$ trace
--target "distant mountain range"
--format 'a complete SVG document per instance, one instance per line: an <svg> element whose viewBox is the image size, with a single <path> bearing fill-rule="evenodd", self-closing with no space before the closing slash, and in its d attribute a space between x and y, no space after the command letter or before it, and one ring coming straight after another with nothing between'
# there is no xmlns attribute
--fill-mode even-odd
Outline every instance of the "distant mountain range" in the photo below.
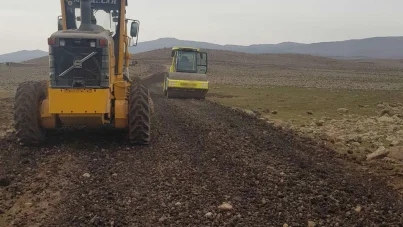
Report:
<svg viewBox="0 0 403 227"><path fill-rule="evenodd" d="M26 50L21 50L23 51L19 51L2 55L0 55L0 63L9 62L21 62L37 58L47 56L48 54L49 53L44 51L38 50L34 50L30 51Z"/></svg>
<svg viewBox="0 0 403 227"><path fill-rule="evenodd" d="M140 42L137 47L131 47L130 50L133 53L139 53L164 48L171 48L174 46L185 46L198 47L204 49L211 49L260 54L261 53L288 53L303 54L344 59L357 59L374 58L397 59L403 59L403 37L376 37L372 38L342 41L307 44L288 42L277 44L256 44L247 46L233 45L222 45L204 42L181 40L173 38L163 38L151 41ZM20 62L49 55L48 53L40 50L26 51L25 50L3 55L0 55L0 63L5 62Z"/></svg>
<svg viewBox="0 0 403 227"><path fill-rule="evenodd" d="M277 44L256 44L247 46L231 45L220 45L211 43L203 42L180 40L173 38L163 38L152 41L143 42L139 43L137 47L131 47L131 53L137 53L144 52L156 49L165 48L169 48L173 46L188 46L197 47L205 49L212 49L261 54L262 53L288 53L303 54L327 57L346 59L377 58L403 58L403 37L377 37L372 38L331 42L326 42L307 44L288 42Z"/></svg>

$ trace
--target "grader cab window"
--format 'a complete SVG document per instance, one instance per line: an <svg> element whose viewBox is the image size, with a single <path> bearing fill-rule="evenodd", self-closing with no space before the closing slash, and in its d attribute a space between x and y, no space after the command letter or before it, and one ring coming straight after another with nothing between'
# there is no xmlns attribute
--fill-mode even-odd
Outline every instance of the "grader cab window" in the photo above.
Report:
<svg viewBox="0 0 403 227"><path fill-rule="evenodd" d="M116 34L118 28L119 22L119 13L120 5L118 0L110 0L106 1L99 1L99 3L91 3L92 12L91 19L92 24L96 25L106 30L110 31L112 35ZM66 18L67 25L67 29L76 29L80 27L81 21L80 1L76 0L65 0Z"/></svg>
<svg viewBox="0 0 403 227"><path fill-rule="evenodd" d="M116 11L95 10L93 10L92 21L91 19L92 24L97 25L102 27L103 29L108 30L114 35L116 31L118 24L117 16L112 16L120 14ZM80 9L75 9L75 15L76 19L75 22L77 27L79 27L81 23Z"/></svg>

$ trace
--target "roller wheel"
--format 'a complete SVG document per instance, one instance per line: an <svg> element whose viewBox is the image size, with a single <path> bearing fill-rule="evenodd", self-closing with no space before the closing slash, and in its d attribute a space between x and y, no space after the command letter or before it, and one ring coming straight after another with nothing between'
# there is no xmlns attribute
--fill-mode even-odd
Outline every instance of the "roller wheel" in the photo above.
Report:
<svg viewBox="0 0 403 227"><path fill-rule="evenodd" d="M151 118L150 97L148 88L143 85L138 81L133 81L131 85L129 96L129 112L128 116L129 120L129 139L132 144L146 145L150 143L151 135Z"/></svg>
<svg viewBox="0 0 403 227"><path fill-rule="evenodd" d="M45 130L41 126L41 120L40 109L42 101L46 98L47 95L46 82L28 81L20 84L17 89L15 97L14 110L14 119L17 139L22 145L29 146L36 146L41 144L45 139Z"/></svg>
<svg viewBox="0 0 403 227"><path fill-rule="evenodd" d="M170 91L168 90L166 90L165 93L166 98L168 99L172 98L172 95L170 95ZM172 92L171 91L171 93L172 93Z"/></svg>
<svg viewBox="0 0 403 227"><path fill-rule="evenodd" d="M204 100L206 96L206 92L201 92L199 95L198 99L203 100Z"/></svg>

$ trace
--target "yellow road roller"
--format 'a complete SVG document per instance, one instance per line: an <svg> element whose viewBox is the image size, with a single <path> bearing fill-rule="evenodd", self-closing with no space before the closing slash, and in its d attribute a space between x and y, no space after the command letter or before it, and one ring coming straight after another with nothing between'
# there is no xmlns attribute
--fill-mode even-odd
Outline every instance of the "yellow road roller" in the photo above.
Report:
<svg viewBox="0 0 403 227"><path fill-rule="evenodd" d="M169 72L164 76L163 89L164 96L168 98L185 98L204 99L209 89L209 83L207 75L208 64L207 53L205 52L201 52L199 48L187 47L173 47L171 52L172 62Z"/></svg>

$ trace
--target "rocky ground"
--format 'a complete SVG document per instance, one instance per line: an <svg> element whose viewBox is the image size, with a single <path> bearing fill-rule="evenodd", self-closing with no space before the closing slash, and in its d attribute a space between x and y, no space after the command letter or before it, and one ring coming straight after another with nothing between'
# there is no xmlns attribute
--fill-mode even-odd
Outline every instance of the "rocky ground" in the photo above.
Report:
<svg viewBox="0 0 403 227"><path fill-rule="evenodd" d="M365 170L378 174L388 172L385 177L399 191L403 194L403 106L399 103L395 104L381 103L378 106L378 116L369 117L349 114L347 109L338 109L343 116L342 119L337 120L328 118L324 118L315 120L309 125L304 125L300 127L290 124L287 126L300 133L318 139L326 141L329 147L333 147L337 152L346 156L360 163L364 162L371 168Z"/></svg>
<svg viewBox="0 0 403 227"><path fill-rule="evenodd" d="M305 133L311 133L317 135L317 136L325 134L330 142L335 144L339 143L341 150L347 153L349 152L359 153L359 151L374 151L378 149L385 151L384 155L387 155L388 151L391 151L390 157L395 159L394 162L403 161L402 143L403 141L403 108L402 104L392 104L393 108L387 103L378 104L379 112L379 117L366 117L347 114L349 110L341 108L339 110L340 114L344 115L342 119L338 120L326 118L314 120L310 125L302 125L299 129L295 128L295 129ZM367 159L372 159L376 157L367 157Z"/></svg>
<svg viewBox="0 0 403 227"><path fill-rule="evenodd" d="M313 124L293 130L236 109L222 106L212 101L182 100L166 100L160 93L161 73L155 73L166 67L160 62L143 63L145 72L137 68L143 77L155 75L145 80L152 90L155 110L152 126L152 145L142 147L133 147L128 144L121 133L113 131L71 130L50 133L47 144L39 148L22 148L16 142L11 128L12 120L12 97L0 99L0 124L3 133L0 142L0 226L400 226L403 221L403 200L398 191L388 186L389 177L399 177L400 172L381 172L376 169L383 165L376 163L372 166L352 161L333 151L331 144L344 141L351 143L347 150L368 143L368 149L376 145L364 157L383 146L389 154L400 145L399 133L402 129L400 118L401 105L379 104L379 116L368 122L358 116L350 116L346 110L339 110L346 120L316 119ZM28 75L29 71L39 74L46 67L39 69L0 69L0 77L16 81L30 78L11 75ZM306 130L318 136L327 134L329 139L301 136L296 130ZM350 131L350 119L356 119L365 128L357 131ZM5 83L3 89L12 94L15 88Z"/></svg>
<svg viewBox="0 0 403 227"><path fill-rule="evenodd" d="M401 60L372 59L368 60L338 60L313 56L286 54L250 54L225 51L208 50L209 54L209 78L216 91L220 90L219 85L247 86L254 90L259 87L287 86L311 89L319 89L324 88L332 92L339 90L346 92L353 90L372 91L401 91L403 87L403 65ZM355 107L359 111L341 107L345 105L334 106L333 112L339 113L340 117L328 116L318 117L308 109L299 109L304 113L312 114L311 120L302 124L298 121L290 120L285 121L270 112L283 110L270 106L269 114L263 109L259 114L252 100L246 106L262 117L266 117L268 121L275 125L292 129L302 136L308 136L316 140L325 142L327 146L349 159L363 164L362 170L383 176L397 190L403 193L403 133L403 108L401 102L382 102L375 104L366 98L362 98L372 106L362 103ZM135 55L144 63L151 63L169 64L170 49L164 49ZM229 89L229 93L210 93L210 97L213 97L221 103L235 104L235 101L226 101L234 95ZM248 100L249 94L243 94L236 93L240 96L238 100ZM357 97L351 97L342 101L349 102L354 102ZM290 109L285 100L283 107ZM269 93L267 99L274 98ZM354 114L350 112L359 112L363 114ZM388 93L379 92L380 96ZM294 108L304 108L299 105ZM331 103L336 100L327 100ZM259 103L265 103L261 99Z"/></svg>
<svg viewBox="0 0 403 227"><path fill-rule="evenodd" d="M167 100L157 94L153 95L156 113L153 123L153 141L150 147L131 147L123 140L121 135L113 132L76 131L50 135L49 141L43 148L31 149L22 148L14 142L13 136L1 140L1 193L1 223L6 226L215 226L313 226L399 226L403 221L403 204L399 195L377 178L354 171L356 167L337 158L331 150L318 146L316 142L302 139L290 132L279 130L266 123L208 101Z"/></svg>

